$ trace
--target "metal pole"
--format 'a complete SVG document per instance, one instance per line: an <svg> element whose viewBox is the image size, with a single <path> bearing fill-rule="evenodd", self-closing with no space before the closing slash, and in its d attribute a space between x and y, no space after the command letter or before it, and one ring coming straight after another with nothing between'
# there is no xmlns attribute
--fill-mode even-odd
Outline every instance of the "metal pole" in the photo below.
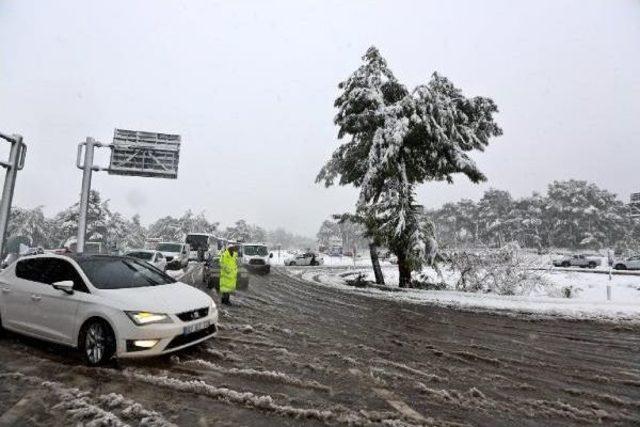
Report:
<svg viewBox="0 0 640 427"><path fill-rule="evenodd" d="M79 212L78 230L76 252L81 253L84 251L85 239L87 224L87 217L91 185L92 171L93 167L94 147L96 145L96 141L92 137L87 137L85 142L80 144L78 148L78 166L83 170L83 174ZM85 148L84 162L83 166L79 166L80 152L83 144Z"/></svg>
<svg viewBox="0 0 640 427"><path fill-rule="evenodd" d="M12 202L17 173L24 161L24 153L23 151L25 146L20 135L13 135L9 138L2 134L2 138L11 142L10 154L8 163L4 165L7 169L3 188L2 199L0 202L0 253L4 256L5 241Z"/></svg>

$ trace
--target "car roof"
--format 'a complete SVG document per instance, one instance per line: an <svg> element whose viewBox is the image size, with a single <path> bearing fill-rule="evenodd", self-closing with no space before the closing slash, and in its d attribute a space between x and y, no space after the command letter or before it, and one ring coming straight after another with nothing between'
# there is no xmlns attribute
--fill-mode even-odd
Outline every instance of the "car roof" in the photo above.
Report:
<svg viewBox="0 0 640 427"><path fill-rule="evenodd" d="M77 261L82 261L90 259L121 259L126 257L117 255L101 254L95 254L73 253L63 254L47 253L42 254L28 255L19 258L17 261L20 261L30 259L51 258L64 259L71 259Z"/></svg>

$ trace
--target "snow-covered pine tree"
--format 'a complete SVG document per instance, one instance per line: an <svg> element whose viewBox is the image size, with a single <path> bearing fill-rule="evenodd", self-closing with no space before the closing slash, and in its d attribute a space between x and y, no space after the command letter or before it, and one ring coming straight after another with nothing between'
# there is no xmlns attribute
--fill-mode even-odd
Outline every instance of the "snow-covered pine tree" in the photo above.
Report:
<svg viewBox="0 0 640 427"><path fill-rule="evenodd" d="M98 241L106 243L106 238L108 226L108 221L111 215L107 201L103 202L99 192L95 190L91 190L88 203L86 241ZM58 244L63 245L67 239L77 237L79 216L79 202L57 214L54 220L57 234L55 237Z"/></svg>
<svg viewBox="0 0 640 427"><path fill-rule="evenodd" d="M153 238L158 238L164 241L182 241L185 237L184 233L183 233L180 220L171 216L165 216L157 220L149 226L149 236Z"/></svg>
<svg viewBox="0 0 640 427"><path fill-rule="evenodd" d="M11 209L7 232L8 240L20 236L27 237L31 242L35 246L49 247L51 235L51 221L46 218L41 206L31 209L15 207Z"/></svg>
<svg viewBox="0 0 640 427"><path fill-rule="evenodd" d="M398 251L400 278L400 286L408 285L411 279L410 272L423 264L425 231L433 228L425 225L421 209L414 202L416 185L431 181L453 181L452 175L463 172L473 183L486 179L467 153L474 150L483 150L488 144L491 137L503 133L492 118L497 109L492 99L480 97L467 98L449 80L435 73L427 84L418 86L411 93L397 80L376 48L371 46L363 58L364 64L339 86L342 91L334 105L339 109L335 121L339 128L338 139L348 135L350 139L338 147L316 179L330 187L339 175L339 185L351 184L360 188L360 197L357 206L357 212L371 212L382 222L378 225L385 230L386 244ZM433 236L428 236L430 243Z"/></svg>

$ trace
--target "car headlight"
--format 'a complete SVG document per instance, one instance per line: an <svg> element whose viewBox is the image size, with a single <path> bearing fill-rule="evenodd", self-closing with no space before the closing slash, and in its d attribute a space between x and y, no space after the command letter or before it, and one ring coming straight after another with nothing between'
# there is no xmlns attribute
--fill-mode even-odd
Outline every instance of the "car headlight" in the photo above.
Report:
<svg viewBox="0 0 640 427"><path fill-rule="evenodd" d="M171 319L167 314L152 313L143 311L133 312L129 312L125 312L130 319L137 325L141 326L156 323L172 323Z"/></svg>

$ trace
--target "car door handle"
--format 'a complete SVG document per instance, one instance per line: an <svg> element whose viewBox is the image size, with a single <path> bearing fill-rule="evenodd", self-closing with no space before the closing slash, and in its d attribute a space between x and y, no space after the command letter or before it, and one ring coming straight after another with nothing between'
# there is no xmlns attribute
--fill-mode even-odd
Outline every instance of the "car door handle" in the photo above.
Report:
<svg viewBox="0 0 640 427"><path fill-rule="evenodd" d="M41 296L35 295L31 295L31 298L32 300L37 302L41 300L42 299Z"/></svg>

